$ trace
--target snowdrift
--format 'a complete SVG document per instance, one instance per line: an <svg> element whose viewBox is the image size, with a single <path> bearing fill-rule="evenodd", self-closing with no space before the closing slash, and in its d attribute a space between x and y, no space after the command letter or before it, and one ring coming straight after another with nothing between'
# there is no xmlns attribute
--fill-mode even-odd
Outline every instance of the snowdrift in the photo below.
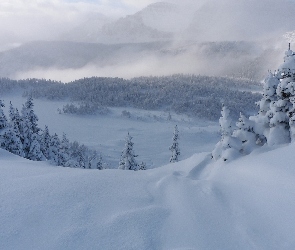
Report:
<svg viewBox="0 0 295 250"><path fill-rule="evenodd" d="M34 162L23 159L0 149L0 249L72 249L210 249L295 249L294 235L295 225L294 209L295 205L295 179L294 157L295 143L271 150L265 147L247 156L229 163L213 162L207 153L197 154L186 160L147 171L97 170L89 170L55 167L43 162Z"/></svg>

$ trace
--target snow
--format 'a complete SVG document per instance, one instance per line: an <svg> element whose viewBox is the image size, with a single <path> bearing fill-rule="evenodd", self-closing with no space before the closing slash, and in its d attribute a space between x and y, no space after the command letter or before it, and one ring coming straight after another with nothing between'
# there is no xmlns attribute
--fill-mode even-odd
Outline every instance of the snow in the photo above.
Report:
<svg viewBox="0 0 295 250"><path fill-rule="evenodd" d="M207 153L196 154L183 161L144 171L100 170L89 170L55 167L43 162L33 162L20 158L2 150L0 152L0 210L0 249L163 249L294 249L295 245L294 235L295 223L294 210L295 202L292 198L295 194L293 155L295 144L271 150L264 147L265 152L257 152L226 164L212 161Z"/></svg>
<svg viewBox="0 0 295 250"><path fill-rule="evenodd" d="M61 139L63 131L70 141L76 141L102 153L103 159L112 167L118 167L121 155L125 142L125 138L128 132L133 138L134 150L137 155L137 163L143 162L147 163L147 168L154 168L169 163L171 153L169 149L172 139L175 125L177 125L179 130L179 146L181 154L179 159L185 159L197 152L211 151L213 147L220 138L218 123L205 121L199 118L194 118L176 114L171 112L171 120L168 120L169 113L162 111L149 111L130 108L110 108L111 113L106 115L81 116L77 115L59 114L57 109L62 108L65 102L56 102L34 99L34 110L39 119L38 124L40 128L44 129L47 124L50 134L57 133ZM21 109L22 105L27 100L16 95L2 97L8 111L9 106L9 101L11 101L14 107ZM123 111L128 111L131 115L130 119L122 114Z"/></svg>
<svg viewBox="0 0 295 250"><path fill-rule="evenodd" d="M263 146L246 156L227 162L211 160L211 152L220 137L217 124L174 114L171 120L166 120L167 114L162 111L147 111L128 108L114 108L109 115L87 116L59 115L56 109L65 103L34 100L34 109L39 118L39 126L43 128L48 125L50 134L66 132L70 140L76 140L96 149L100 149L109 162L117 168L127 132L133 136L135 152L139 155L138 162L147 160L149 170L141 171L126 171L115 169L96 170L61 167L51 165L47 162L35 162L24 159L0 149L0 250L41 249L43 250L108 249L148 250L195 249L295 249L294 231L295 227L294 209L295 205L295 173L293 153L295 149L295 143L279 146ZM170 156L169 148L175 124L179 128L181 159L178 163L167 164ZM3 97L7 108L10 99L15 107L19 107L26 100L15 96ZM132 114L130 119L121 115L124 109Z"/></svg>

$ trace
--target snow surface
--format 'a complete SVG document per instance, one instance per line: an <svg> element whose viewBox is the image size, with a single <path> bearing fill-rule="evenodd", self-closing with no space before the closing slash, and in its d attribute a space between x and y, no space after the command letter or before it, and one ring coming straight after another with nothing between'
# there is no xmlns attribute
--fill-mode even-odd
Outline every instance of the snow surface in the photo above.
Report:
<svg viewBox="0 0 295 250"><path fill-rule="evenodd" d="M295 228L294 208L295 204L295 174L293 153L295 149L295 144L270 151L266 147L262 150L227 164L212 161L206 153L196 154L184 161L145 171L103 170L89 170L55 167L44 163L28 161L0 149L0 224L0 249L115 249L291 249L295 248L294 232Z"/></svg>
<svg viewBox="0 0 295 250"><path fill-rule="evenodd" d="M127 108L110 108L110 114L104 115L94 115L84 116L64 114L59 114L57 110L67 103L34 99L34 110L39 119L38 123L40 128L44 129L45 125L48 125L50 134L58 133L60 139L64 131L70 141L76 141L100 152L110 167L118 167L120 158L128 131L133 138L134 146L134 152L138 155L137 160L139 163L143 161L147 163L147 168L154 168L169 163L171 155L169 148L172 144L173 132L176 124L179 130L179 145L181 154L179 159L185 159L197 152L211 151L215 144L220 139L219 126L218 122L210 122L177 114L171 113L172 120L167 120L169 113L162 111L150 111ZM14 95L2 97L6 106L7 111L11 100L14 107L20 109L27 99ZM122 115L122 111L127 111L131 114L130 118Z"/></svg>
<svg viewBox="0 0 295 250"><path fill-rule="evenodd" d="M53 166L46 162L32 162L0 149L0 250L34 249L51 250L99 249L110 250L117 249L136 250L165 249L189 250L196 249L295 249L295 218L294 214L295 202L295 177L294 158L295 144L278 147L262 147L249 155L228 163L211 160L210 152L220 137L217 133L219 125L172 114L172 121L167 121L165 111L146 111L121 108L111 109L111 113L107 115L89 116L59 115L57 111L65 103L35 100L35 110L39 118L39 126L48 125L51 134L66 132L70 140L77 140L93 148L100 149L109 163L117 167L128 130L134 138L134 151L140 155L138 161L145 160L152 169L144 171L130 171L114 169L99 170L66 168ZM172 142L173 130L176 121L180 132L181 162L165 165L170 159L169 147ZM3 97L7 107L10 100L18 108L25 100L15 96ZM121 115L123 109L131 113L131 119Z"/></svg>

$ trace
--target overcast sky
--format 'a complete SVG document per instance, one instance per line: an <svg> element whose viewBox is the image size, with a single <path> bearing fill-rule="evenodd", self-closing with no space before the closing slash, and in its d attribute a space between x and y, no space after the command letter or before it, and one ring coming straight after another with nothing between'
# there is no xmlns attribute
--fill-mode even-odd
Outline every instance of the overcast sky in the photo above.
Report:
<svg viewBox="0 0 295 250"><path fill-rule="evenodd" d="M2 46L16 41L23 42L31 40L42 40L59 38L61 35L87 20L92 15L102 14L109 17L116 18L137 12L152 3L160 1L150 0L0 0L0 51ZM272 30L272 25L281 26L286 24L285 19L281 18L282 14L276 14L276 7L269 8L269 6L277 5L284 13L284 4L287 0L249 0L165 0L165 2L175 3L185 7L190 7L191 10L196 10L205 3L212 2L214 8L209 9L209 13L204 13L204 19L200 15L201 21L197 20L196 24L205 23L210 27L203 25L204 29L209 35L207 37L215 39L222 29L225 37L230 39L231 35L230 32L236 34L236 25L247 27L252 24L254 30L258 23L257 33L253 32L251 34L256 34L267 29ZM259 12L262 10L256 8L252 9L248 7L254 4L259 3L267 9L264 14ZM237 3L244 3L245 8L241 12ZM230 7L225 7L225 2L230 2ZM267 18L259 18L260 14ZM268 23L269 27L263 23ZM219 12L214 9L218 8ZM253 22L254 18L257 22ZM272 19L275 18L275 23ZM286 7L287 10L291 8ZM232 4L236 5L235 8Z"/></svg>

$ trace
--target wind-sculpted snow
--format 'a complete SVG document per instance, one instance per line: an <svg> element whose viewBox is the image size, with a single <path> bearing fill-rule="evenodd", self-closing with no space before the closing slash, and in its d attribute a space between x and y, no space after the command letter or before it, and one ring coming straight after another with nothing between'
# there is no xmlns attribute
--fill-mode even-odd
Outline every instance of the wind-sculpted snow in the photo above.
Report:
<svg viewBox="0 0 295 250"><path fill-rule="evenodd" d="M85 106L131 107L149 110L166 110L212 120L217 120L220 115L220 109L222 103L226 104L231 111L233 117L237 118L240 111L246 114L252 114L256 112L255 102L261 98L260 94L250 92L261 88L259 83L246 80L227 78L189 75L173 75L164 77L141 77L128 80L120 78L100 78L94 77L81 79L65 84L59 82L33 79L14 81L2 78L0 81L2 88L2 92L10 90L19 86L26 90L26 95L30 94L35 98L46 98L50 100L68 100L82 103L83 108Z"/></svg>
<svg viewBox="0 0 295 250"><path fill-rule="evenodd" d="M27 161L0 149L0 199L1 203L0 224L0 248L4 250L33 249L106 249L225 249L295 249L293 233L295 228L294 211L295 203L293 197L295 193L293 160L294 144L267 152L268 148L239 159L228 164L210 161L206 153L194 155L189 159L155 169L136 172L132 171L108 170L103 171L74 169L50 166L45 163Z"/></svg>

